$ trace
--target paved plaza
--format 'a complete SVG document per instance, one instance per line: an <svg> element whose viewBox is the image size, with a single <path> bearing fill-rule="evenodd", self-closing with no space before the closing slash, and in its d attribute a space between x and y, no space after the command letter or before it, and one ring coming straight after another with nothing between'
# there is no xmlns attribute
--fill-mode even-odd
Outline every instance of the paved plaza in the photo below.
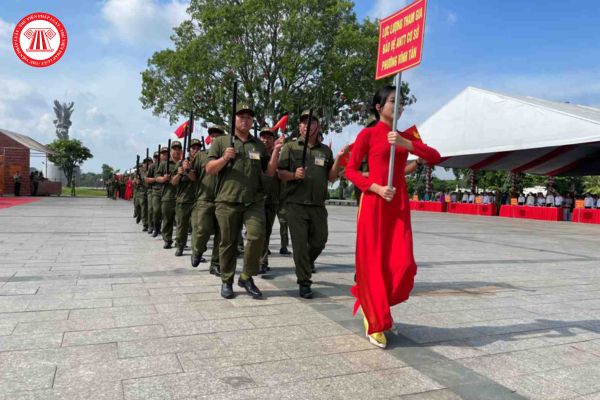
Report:
<svg viewBox="0 0 600 400"><path fill-rule="evenodd" d="M279 255L279 230L276 226L271 243L271 275L255 279L267 299L253 300L235 285L237 298L226 301L219 296L220 281L207 272L208 264L191 269L188 249L180 259L136 226L130 202L85 198L45 198L38 202L0 210L0 399L115 399L138 400L161 399L391 399L415 400L494 399L600 399L600 226L413 212L416 260L420 268L411 300L394 308L395 330L389 336L389 350L376 349L364 337L361 319L351 314L356 207L329 207L330 240L316 267L314 300L298 299L292 259Z"/></svg>

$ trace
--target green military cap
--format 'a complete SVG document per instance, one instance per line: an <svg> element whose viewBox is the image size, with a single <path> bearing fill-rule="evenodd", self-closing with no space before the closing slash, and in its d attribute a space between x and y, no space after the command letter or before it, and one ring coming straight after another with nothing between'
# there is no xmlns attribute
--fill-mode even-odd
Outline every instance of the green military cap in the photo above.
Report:
<svg viewBox="0 0 600 400"><path fill-rule="evenodd" d="M225 129L223 126L219 125L213 125L208 129L208 133L209 135L217 133L220 134L225 134Z"/></svg>
<svg viewBox="0 0 600 400"><path fill-rule="evenodd" d="M144 163L148 162L152 162L153 160L152 158L148 157L149 158L145 158L143 161Z"/></svg>
<svg viewBox="0 0 600 400"><path fill-rule="evenodd" d="M307 119L310 113L310 111L308 110L304 110L306 111L303 111L300 117L300 121L302 121L305 119ZM313 110L312 119L314 121L318 121L316 122L320 123L319 119L316 113Z"/></svg>
<svg viewBox="0 0 600 400"><path fill-rule="evenodd" d="M373 115L371 115L367 120L365 126L367 127L371 127L375 125L379 120Z"/></svg>
<svg viewBox="0 0 600 400"><path fill-rule="evenodd" d="M159 156L159 152L157 151L155 152L154 152L153 156L154 158L158 158Z"/></svg>
<svg viewBox="0 0 600 400"><path fill-rule="evenodd" d="M171 149L175 148L176 147L182 148L182 145L180 141L176 140L171 142Z"/></svg>
<svg viewBox="0 0 600 400"><path fill-rule="evenodd" d="M236 109L236 115L244 112L248 113L252 116L254 117L255 116L255 112L254 111L250 105L243 103L238 103Z"/></svg>
<svg viewBox="0 0 600 400"><path fill-rule="evenodd" d="M273 135L271 136L276 137L275 133L269 128L263 128L260 132L260 136L267 135Z"/></svg>
<svg viewBox="0 0 600 400"><path fill-rule="evenodd" d="M194 137L191 141L190 147L195 146L201 146L201 143L199 139L195 138Z"/></svg>
<svg viewBox="0 0 600 400"><path fill-rule="evenodd" d="M164 145L161 149L161 153L164 153L169 151L169 149L165 146Z"/></svg>

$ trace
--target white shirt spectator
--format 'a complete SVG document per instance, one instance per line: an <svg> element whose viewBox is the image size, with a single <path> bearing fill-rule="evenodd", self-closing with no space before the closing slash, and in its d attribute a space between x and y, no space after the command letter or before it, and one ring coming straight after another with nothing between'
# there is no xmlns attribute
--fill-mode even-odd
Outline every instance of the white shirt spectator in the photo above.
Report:
<svg viewBox="0 0 600 400"><path fill-rule="evenodd" d="M451 199L451 203L456 203L457 198L457 194L456 193L452 193L450 197Z"/></svg>
<svg viewBox="0 0 600 400"><path fill-rule="evenodd" d="M551 194L548 194L546 197L546 206L554 206L555 204L555 196Z"/></svg>
<svg viewBox="0 0 600 400"><path fill-rule="evenodd" d="M537 203L536 201L537 206L544 206L545 204L545 198L543 196L539 196L538 198L537 196Z"/></svg>
<svg viewBox="0 0 600 400"><path fill-rule="evenodd" d="M594 205L594 201L593 197L590 196L586 196L584 199L584 207L587 208L592 208Z"/></svg>
<svg viewBox="0 0 600 400"><path fill-rule="evenodd" d="M469 198L469 194L468 193L464 193L462 199L462 203L468 203Z"/></svg>
<svg viewBox="0 0 600 400"><path fill-rule="evenodd" d="M554 205L557 207L562 207L564 199L560 194L555 197Z"/></svg>
<svg viewBox="0 0 600 400"><path fill-rule="evenodd" d="M526 205L529 206L534 206L535 204L535 197L531 194L530 193L527 197Z"/></svg>
<svg viewBox="0 0 600 400"><path fill-rule="evenodd" d="M490 204L490 197L488 195L484 195L482 199L482 204Z"/></svg>
<svg viewBox="0 0 600 400"><path fill-rule="evenodd" d="M600 209L600 196L597 200L596 208Z"/></svg>
<svg viewBox="0 0 600 400"><path fill-rule="evenodd" d="M518 198L518 204L521 205L525 204L525 197L522 195L521 194Z"/></svg>
<svg viewBox="0 0 600 400"><path fill-rule="evenodd" d="M469 195L468 202L471 203L475 203L475 193L474 195L473 193Z"/></svg>

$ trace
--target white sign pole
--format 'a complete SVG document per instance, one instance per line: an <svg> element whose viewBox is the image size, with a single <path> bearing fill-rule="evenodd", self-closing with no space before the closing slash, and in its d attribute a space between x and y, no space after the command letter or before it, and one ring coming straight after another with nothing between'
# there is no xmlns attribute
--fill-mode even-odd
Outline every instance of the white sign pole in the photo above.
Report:
<svg viewBox="0 0 600 400"><path fill-rule="evenodd" d="M392 127L392 131L397 132L397 126L399 106L402 102L401 93L401 78L402 72L396 74L394 82L396 88L395 91L395 97L393 118ZM392 144L390 150L390 155L388 177L388 187L392 188L393 186L394 169L395 159L395 146L396 145Z"/></svg>

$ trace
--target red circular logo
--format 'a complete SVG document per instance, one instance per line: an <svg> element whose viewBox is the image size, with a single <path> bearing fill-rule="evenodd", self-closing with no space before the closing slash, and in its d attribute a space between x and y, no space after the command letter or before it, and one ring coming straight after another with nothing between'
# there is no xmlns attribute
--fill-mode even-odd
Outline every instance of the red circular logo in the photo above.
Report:
<svg viewBox="0 0 600 400"><path fill-rule="evenodd" d="M67 33L65 28L59 19L49 13L31 13L25 17L17 24L13 33L13 47L16 54L23 62L31 66L40 68L49 66L55 63L64 55L67 45Z"/></svg>

